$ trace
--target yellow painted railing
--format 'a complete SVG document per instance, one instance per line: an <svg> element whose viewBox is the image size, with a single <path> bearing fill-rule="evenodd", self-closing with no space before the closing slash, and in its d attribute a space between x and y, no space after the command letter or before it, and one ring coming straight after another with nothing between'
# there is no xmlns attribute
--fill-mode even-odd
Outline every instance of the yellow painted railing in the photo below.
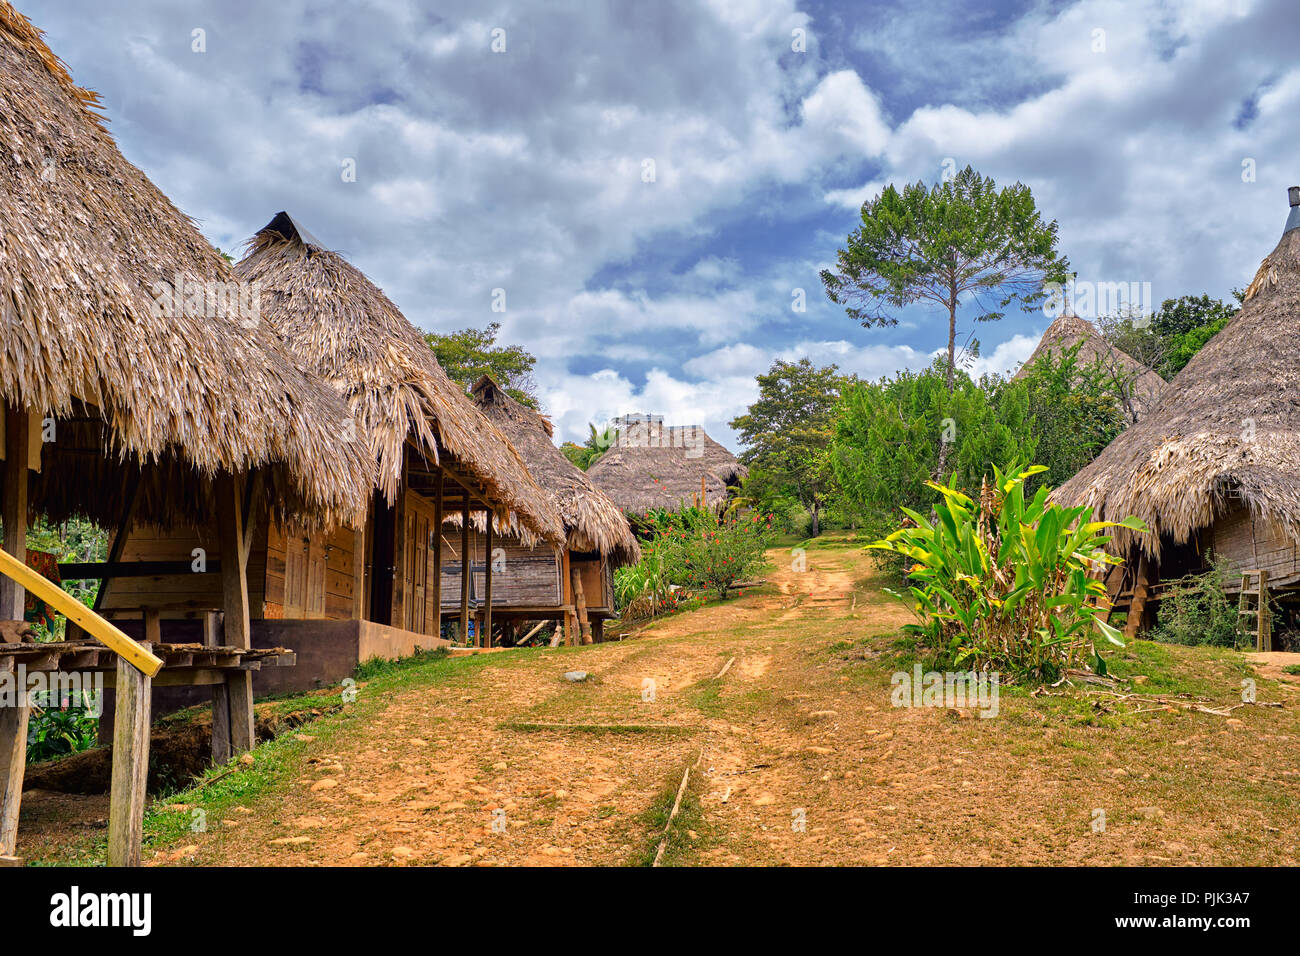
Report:
<svg viewBox="0 0 1300 956"><path fill-rule="evenodd" d="M10 554L0 548L0 572L12 579L68 618L146 675L152 678L161 670L164 661L146 650L112 623Z"/></svg>

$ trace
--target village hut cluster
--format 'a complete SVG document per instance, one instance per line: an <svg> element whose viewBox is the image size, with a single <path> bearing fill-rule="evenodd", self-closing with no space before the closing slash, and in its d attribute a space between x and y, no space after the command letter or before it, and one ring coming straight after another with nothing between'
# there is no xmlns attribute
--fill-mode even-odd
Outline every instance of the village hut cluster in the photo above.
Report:
<svg viewBox="0 0 1300 956"><path fill-rule="evenodd" d="M1227 592L1238 596L1241 615L1261 650L1273 650L1269 603L1277 604L1294 622L1300 603L1300 354L1295 332L1300 306L1300 187L1289 189L1290 210L1281 239L1263 261L1245 293L1241 309L1163 389L1141 420L1120 434L1100 455L1054 493L1062 504L1091 506L1096 519L1117 520L1133 515L1148 524L1150 534L1119 530L1114 543L1126 561L1107 577L1108 590L1118 612L1127 613L1127 633L1133 635L1152 623L1157 605L1172 582L1189 573L1206 570L1215 554L1228 568Z"/></svg>
<svg viewBox="0 0 1300 956"><path fill-rule="evenodd" d="M141 172L123 158L96 111L96 96L80 88L27 19L0 0L0 214L0 449L3 550L0 554L0 677L25 683L29 674L73 671L102 675L115 700L101 726L113 731L110 862L139 863L150 723L159 709L203 699L213 707L213 758L221 762L254 745L253 693L303 688L348 676L359 661L448 645L487 650L498 640L521 643L549 621L570 644L598 640L614 610L612 571L639 558L638 543L621 509L555 448L550 422L484 379L470 396L448 378L420 333L367 277L282 211L254 235L234 268ZM61 577L100 580L94 608L86 608L32 567L26 532L33 520L56 521L86 518L110 532L108 560L61 564ZM0 709L0 863L14 863L30 709L22 693ZM36 642L25 618L29 594L68 616L66 641Z"/></svg>

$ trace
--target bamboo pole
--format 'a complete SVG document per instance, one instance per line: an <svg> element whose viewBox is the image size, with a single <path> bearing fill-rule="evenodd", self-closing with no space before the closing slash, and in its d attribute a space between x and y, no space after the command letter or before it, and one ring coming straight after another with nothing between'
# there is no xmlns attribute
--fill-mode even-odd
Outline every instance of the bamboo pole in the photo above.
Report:
<svg viewBox="0 0 1300 956"><path fill-rule="evenodd" d="M492 592L493 576L492 572L493 554L493 512L490 507L486 510L485 527L485 578L483 624L483 634L479 642L481 647L492 648Z"/></svg>
<svg viewBox="0 0 1300 956"><path fill-rule="evenodd" d="M78 600L6 552L0 550L0 573L15 580L24 588L65 616L148 676L154 677L163 666L163 661L145 649L114 625L87 607Z"/></svg>
<svg viewBox="0 0 1300 956"><path fill-rule="evenodd" d="M461 541L461 566L462 564L460 603L460 643L469 645L469 626L470 616L469 607L472 572L472 555L470 549L470 509L469 490L467 486L463 486Z"/></svg>
<svg viewBox="0 0 1300 956"><path fill-rule="evenodd" d="M434 636L441 638L442 592L442 550L444 511L443 488L445 478L442 467L439 465L435 467L436 481L436 491L434 499L434 514L432 538L433 558L433 582Z"/></svg>

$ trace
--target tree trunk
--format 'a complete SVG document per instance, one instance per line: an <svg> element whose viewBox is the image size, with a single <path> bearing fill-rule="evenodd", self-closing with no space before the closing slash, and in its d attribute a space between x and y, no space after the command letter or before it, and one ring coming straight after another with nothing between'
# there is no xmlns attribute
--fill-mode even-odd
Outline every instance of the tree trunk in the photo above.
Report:
<svg viewBox="0 0 1300 956"><path fill-rule="evenodd" d="M819 503L815 498L812 503L811 512L812 521L811 534L812 537L818 537L820 533L819 508Z"/></svg>
<svg viewBox="0 0 1300 956"><path fill-rule="evenodd" d="M948 302L949 312L949 333L947 357L948 361L946 383L949 394L953 394L955 383L955 362L956 310L957 302L955 288L953 288Z"/></svg>

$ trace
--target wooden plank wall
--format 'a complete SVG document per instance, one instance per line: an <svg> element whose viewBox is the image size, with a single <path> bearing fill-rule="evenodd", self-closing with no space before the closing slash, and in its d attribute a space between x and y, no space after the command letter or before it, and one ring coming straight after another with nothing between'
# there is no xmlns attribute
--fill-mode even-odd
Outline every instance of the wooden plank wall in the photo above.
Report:
<svg viewBox="0 0 1300 956"><path fill-rule="evenodd" d="M328 535L307 536L299 532L288 532L277 524L270 529L264 558L265 614L266 618L346 620L356 616L358 575L354 560L354 551L358 535L350 528L338 528ZM254 579L251 556L249 577L251 589Z"/></svg>
<svg viewBox="0 0 1300 956"><path fill-rule="evenodd" d="M1300 581L1300 543L1288 536L1275 526L1253 517L1248 508L1242 504L1215 522L1212 531L1212 551L1229 561L1235 570L1267 570L1270 587L1287 585ZM1239 579L1228 582L1233 591L1241 584Z"/></svg>
<svg viewBox="0 0 1300 956"><path fill-rule="evenodd" d="M107 613L149 606L163 606L162 617L173 619L186 616L199 609L219 609L223 607L221 575L210 573L111 579L100 608ZM133 526L122 549L120 560L124 562L147 561L177 561L192 562L194 549L203 548L209 561L222 557L215 526L198 528L177 526L165 531L157 527L142 524ZM260 541L255 541L249 555L248 578L251 605L256 618L264 598L264 584L267 568L267 551Z"/></svg>
<svg viewBox="0 0 1300 956"><path fill-rule="evenodd" d="M493 546L504 550L504 570L498 570L493 577L493 608L526 607L553 607L562 604L562 573L559 551L548 545L539 545L531 550L513 539L497 537ZM444 525L442 537L443 558L442 601L444 610L459 605L461 563L459 529L452 525ZM472 528L470 538L474 572L474 596L480 600L485 588L484 555L484 535Z"/></svg>

